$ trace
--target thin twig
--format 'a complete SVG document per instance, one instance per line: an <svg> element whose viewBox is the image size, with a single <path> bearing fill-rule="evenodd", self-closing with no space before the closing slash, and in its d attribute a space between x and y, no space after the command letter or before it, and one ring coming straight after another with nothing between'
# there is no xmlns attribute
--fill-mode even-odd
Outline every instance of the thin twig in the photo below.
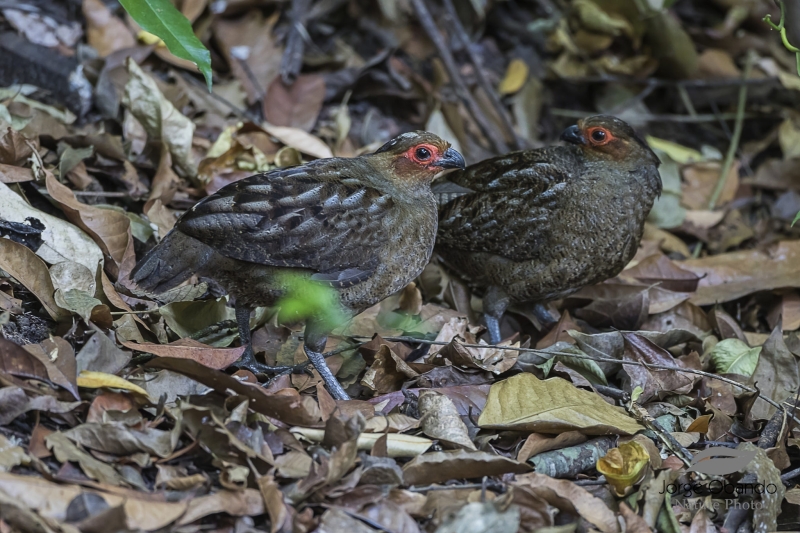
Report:
<svg viewBox="0 0 800 533"><path fill-rule="evenodd" d="M700 79L690 80L674 80L650 78L635 78L608 76L593 76L595 77L571 78L561 78L563 82L574 84L601 83L613 83L635 85L654 85L659 87L666 86L670 87L675 86L682 86L688 88L708 88L731 87L746 85L750 86L765 85L780 85L780 81L778 77L766 78L757 78L744 80L739 78L725 79L712 79L704 80Z"/></svg>
<svg viewBox="0 0 800 533"><path fill-rule="evenodd" d="M129 315L135 315L155 313L159 312L164 306L160 306L162 307L158 307L151 309L147 310L131 311L124 311L110 312L110 315L114 316Z"/></svg>
<svg viewBox="0 0 800 533"><path fill-rule="evenodd" d="M658 86L649 84L644 89L632 97L613 107L608 113L611 115L617 115L628 109L647 98Z"/></svg>
<svg viewBox="0 0 800 533"><path fill-rule="evenodd" d="M728 174L732 166L734 157L738 148L743 129L745 109L747 97L747 84L742 84L739 89L737 108L733 134L722 167L717 183L709 200L708 209L713 211L726 183ZM742 79L745 80L749 78L755 62L755 54L751 52L746 56Z"/></svg>
<svg viewBox="0 0 800 533"><path fill-rule="evenodd" d="M411 0L418 19L437 50L459 97L465 102L470 112L484 135L494 148L497 153L508 153L508 148L491 126L489 121L467 87L460 73L457 65L424 0Z"/></svg>
<svg viewBox="0 0 800 533"><path fill-rule="evenodd" d="M117 192L95 191L72 191L75 196L86 197L103 197L124 198L131 197L131 194L127 192ZM40 194L49 196L48 190L44 189L36 189Z"/></svg>
<svg viewBox="0 0 800 533"><path fill-rule="evenodd" d="M240 108L225 98L216 93L208 93L208 96L228 107L237 117L258 124L260 120L244 109ZM183 72L179 72L180 76L186 81L205 90L205 84L196 79L187 73Z"/></svg>
<svg viewBox="0 0 800 533"><path fill-rule="evenodd" d="M510 118L509 114L486 76L480 59L471 46L471 41L456 12L452 0L443 0L447 20L454 31L455 36L457 37L474 67L477 80L479 85L487 95L501 120L503 126L506 130L507 136L512 139L513 147L520 150L524 147L522 141L517 135Z"/></svg>
<svg viewBox="0 0 800 533"><path fill-rule="evenodd" d="M764 401L780 410L785 409L782 405L763 395L756 389L742 384L731 379L707 372L688 368L683 368L666 365L655 364L638 361L626 361L608 357L599 357L586 354L579 354L509 346L484 344L459 343L462 347L488 349L486 348L514 351L526 353L535 353L540 355L570 357L580 359L591 360L597 362L605 362L623 365L638 366L653 370L670 370L697 375L724 382L750 393L756 394ZM385 340L395 342L405 342L446 346L450 342L428 340L404 336L395 337L381 337ZM350 336L354 338L370 338L363 336ZM800 420L791 415L795 422L800 423Z"/></svg>

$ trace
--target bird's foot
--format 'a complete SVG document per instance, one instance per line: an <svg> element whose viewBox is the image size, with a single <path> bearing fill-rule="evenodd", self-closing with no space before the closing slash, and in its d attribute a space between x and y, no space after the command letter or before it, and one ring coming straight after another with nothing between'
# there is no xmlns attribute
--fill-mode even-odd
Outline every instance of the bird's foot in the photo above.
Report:
<svg viewBox="0 0 800 533"><path fill-rule="evenodd" d="M349 400L351 399L339 382L328 367L323 354L318 352L312 351L306 348L305 351L308 358L319 373L323 380L328 391L335 400Z"/></svg>
<svg viewBox="0 0 800 533"><path fill-rule="evenodd" d="M307 363L290 366L270 366L256 360L252 348L248 346L245 352L235 366L241 369L245 369L255 374L264 374L271 375L297 373L311 373Z"/></svg>

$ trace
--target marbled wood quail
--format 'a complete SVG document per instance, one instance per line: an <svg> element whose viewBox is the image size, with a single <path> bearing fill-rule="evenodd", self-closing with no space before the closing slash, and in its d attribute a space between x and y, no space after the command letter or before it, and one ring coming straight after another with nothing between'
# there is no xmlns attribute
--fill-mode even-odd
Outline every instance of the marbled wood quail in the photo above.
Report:
<svg viewBox="0 0 800 533"><path fill-rule="evenodd" d="M587 285L599 282L619 273L634 255L642 236L645 220L662 187L658 171L659 159L627 123L614 117L601 115L586 118L564 131L561 138L570 145L516 152L486 160L446 176L453 194L440 195L439 225L435 250L446 266L460 274L469 285L483 293L485 317L492 343L500 342L499 320L511 302L532 302L538 304L563 297ZM433 190L448 190L446 184Z"/></svg>
<svg viewBox="0 0 800 533"><path fill-rule="evenodd" d="M163 293L194 274L216 280L234 297L241 341L248 346L238 365L258 373L273 370L255 360L250 341L249 317L252 307L274 305L286 290L284 273L293 272L327 284L336 290L342 310L351 317L401 289L420 273L431 256L437 227L437 205L429 185L436 174L445 169L466 167L463 157L435 134L419 131L398 136L372 154L350 159L336 158L318 160L297 167L274 170L233 182L195 205L179 219L174 229L136 265L130 276L139 288L151 294ZM304 349L335 399L348 399L347 394L327 367L322 354L329 332L319 319L306 320Z"/></svg>

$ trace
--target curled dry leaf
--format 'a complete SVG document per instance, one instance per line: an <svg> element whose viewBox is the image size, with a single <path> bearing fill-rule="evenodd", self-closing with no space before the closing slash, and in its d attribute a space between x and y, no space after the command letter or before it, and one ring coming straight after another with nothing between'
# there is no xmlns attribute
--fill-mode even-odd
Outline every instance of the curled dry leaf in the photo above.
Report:
<svg viewBox="0 0 800 533"><path fill-rule="evenodd" d="M0 269L4 270L35 295L52 319L58 321L65 320L71 315L69 311L59 306L54 297L55 289L49 272L44 262L28 248L8 239L0 238Z"/></svg>
<svg viewBox="0 0 800 533"><path fill-rule="evenodd" d="M184 525L189 524L209 515L223 512L233 516L258 516L266 513L264 502L258 490L249 488L242 491L223 490L212 494L192 499L185 513L177 524Z"/></svg>
<svg viewBox="0 0 800 533"><path fill-rule="evenodd" d="M649 456L647 450L639 443L635 441L619 444L619 447L610 449L603 457L598 460L596 466L599 473L605 475L608 482L615 490L618 496L623 496L629 493L633 485L640 481L646 471L646 467L649 463Z"/></svg>
<svg viewBox="0 0 800 533"><path fill-rule="evenodd" d="M50 265L65 261L75 261L85 266L94 273L103 261L103 253L91 238L77 227L55 216L50 215L32 207L20 196L14 192L4 184L0 182L0 212L5 220L22 223L29 217L39 220L45 227L41 235L44 243L34 252Z"/></svg>
<svg viewBox="0 0 800 533"><path fill-rule="evenodd" d="M319 158L327 158L334 157L330 147L317 137L298 128L273 125L265 122L260 125L266 132L284 144L293 148L303 153Z"/></svg>
<svg viewBox="0 0 800 533"><path fill-rule="evenodd" d="M148 367L165 369L185 375L223 394L228 394L232 391L251 400L250 406L254 411L271 417L290 425L295 425L308 427L318 425L321 421L321 416L318 405L310 396L301 396L295 389L284 389L281 394L268 394L263 388L238 381L237 379L221 372L207 367L191 359L182 359L171 357L161 357L148 362Z"/></svg>
<svg viewBox="0 0 800 533"><path fill-rule="evenodd" d="M420 455L408 463L403 467L404 481L406 485L425 485L442 482L452 479L479 479L485 476L497 476L507 473L525 473L530 471L530 466L508 458L481 451L456 450L458 451L433 452Z"/></svg>
<svg viewBox="0 0 800 533"><path fill-rule="evenodd" d="M492 385L485 407L478 420L479 427L486 428L553 433L576 430L588 435L622 434L627 435L633 434L643 428L620 408L614 407L599 398L597 394L580 389L562 378L538 379L533 374L523 373Z"/></svg>
<svg viewBox="0 0 800 533"><path fill-rule="evenodd" d="M0 473L0 492L21 503L26 507L37 511L41 516L62 522L66 520L68 507L71 502L83 494L91 494L99 496L111 507L124 505L128 529L151 531L162 529L177 520L186 510L188 502L166 502L136 497L135 493L128 493L121 495L98 491L83 489L78 486L51 482L37 477Z"/></svg>
<svg viewBox="0 0 800 533"><path fill-rule="evenodd" d="M555 479L539 473L530 473L517 477L512 486L526 487L533 490L547 499L553 505L560 508L564 505L556 503L546 493L553 493L564 500L569 502L577 511L579 515L590 523L603 533L619 533L620 529L615 515L602 500L571 481Z"/></svg>
<svg viewBox="0 0 800 533"><path fill-rule="evenodd" d="M568 431L552 437L535 433L530 434L526 439L519 451L516 459L521 462L525 462L530 458L540 453L552 450L560 449L576 445L586 441L587 437L583 434L577 431Z"/></svg>
<svg viewBox="0 0 800 533"><path fill-rule="evenodd" d="M122 20L113 15L101 0L83 0L82 9L87 25L87 41L103 58L113 52L135 46L136 41Z"/></svg>
<svg viewBox="0 0 800 533"><path fill-rule="evenodd" d="M54 177L48 176L46 182L48 193L58 204L68 219L87 233L103 251L104 254L114 268L114 277L119 272L119 268L131 243L130 219L122 213L109 209L104 209L92 206L79 202L71 190L57 181Z"/></svg>
<svg viewBox="0 0 800 533"><path fill-rule="evenodd" d="M426 390L419 393L418 407L420 415L420 424L424 433L431 438L440 440L444 444L450 447L455 447L473 451L477 449L469 437L468 430L452 400L446 396L434 391Z"/></svg>
<svg viewBox="0 0 800 533"><path fill-rule="evenodd" d="M150 140L161 140L168 146L176 172L183 178L194 179L197 174L197 167L194 161L192 151L192 141L195 127L192 121L180 113L166 97L162 94L154 80L141 69L136 62L128 58L127 67L130 78L125 87L123 103L144 128Z"/></svg>
<svg viewBox="0 0 800 533"><path fill-rule="evenodd" d="M114 375L101 372L97 372L84 370L80 372L77 378L77 383L79 387L92 389L103 388L108 388L126 390L137 394L150 401L149 396L145 390L123 378Z"/></svg>
<svg viewBox="0 0 800 533"><path fill-rule="evenodd" d="M279 78L275 79L269 88L263 102L264 117L271 125L298 128L308 133L313 128L322 107L325 95L325 81L323 76L318 74L302 74L289 87Z"/></svg>
<svg viewBox="0 0 800 533"><path fill-rule="evenodd" d="M135 350L163 357L170 357L194 360L207 367L219 370L227 368L239 359L247 346L232 348L215 348L189 338L185 338L165 345L150 343L121 342L125 347Z"/></svg>

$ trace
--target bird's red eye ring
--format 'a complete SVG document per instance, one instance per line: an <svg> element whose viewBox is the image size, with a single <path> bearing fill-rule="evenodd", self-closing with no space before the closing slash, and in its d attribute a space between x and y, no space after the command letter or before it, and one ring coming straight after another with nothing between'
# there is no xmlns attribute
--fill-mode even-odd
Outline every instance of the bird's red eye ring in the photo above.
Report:
<svg viewBox="0 0 800 533"><path fill-rule="evenodd" d="M614 137L609 130L601 127L594 127L596 128L591 128L587 131L588 135L587 134L588 138L592 144L598 146L604 145L612 141Z"/></svg>
<svg viewBox="0 0 800 533"><path fill-rule="evenodd" d="M407 153L407 157L416 163L422 165L428 165L433 162L438 158L438 152L437 148L429 144L420 144L409 149Z"/></svg>

